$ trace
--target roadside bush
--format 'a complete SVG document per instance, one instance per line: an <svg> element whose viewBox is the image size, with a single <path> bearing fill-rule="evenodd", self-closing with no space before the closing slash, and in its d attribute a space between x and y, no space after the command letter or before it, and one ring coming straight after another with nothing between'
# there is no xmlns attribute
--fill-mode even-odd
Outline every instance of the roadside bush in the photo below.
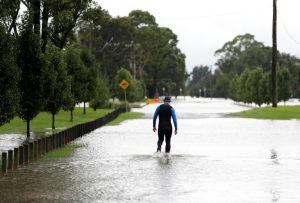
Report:
<svg viewBox="0 0 300 203"><path fill-rule="evenodd" d="M126 80L129 84L128 88L126 89L126 93L127 99L129 102L133 102L142 100L144 96L144 89L143 84L141 81L137 80L133 80L132 76L129 71L123 68L121 68L118 72L115 78L115 88L116 96L120 99L118 100L123 101L125 100L125 96L124 91L119 85L122 80Z"/></svg>
<svg viewBox="0 0 300 203"><path fill-rule="evenodd" d="M105 78L102 76L98 76L96 80L96 86L94 96L90 102L90 107L94 109L95 110L99 108L105 108L105 107L107 104L110 97L110 95L107 82Z"/></svg>

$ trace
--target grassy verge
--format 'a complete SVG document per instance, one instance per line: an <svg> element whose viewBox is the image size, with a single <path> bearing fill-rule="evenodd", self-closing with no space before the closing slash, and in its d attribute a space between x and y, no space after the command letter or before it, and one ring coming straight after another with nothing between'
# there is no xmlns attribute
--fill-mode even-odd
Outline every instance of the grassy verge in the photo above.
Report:
<svg viewBox="0 0 300 203"><path fill-rule="evenodd" d="M89 108L86 109L86 115L83 114L83 108L75 108L73 115L73 122L70 121L70 112L64 111L60 111L55 117L55 126L58 131L64 128L68 128L78 124L83 123L94 120L107 114L114 110L110 109L98 109L95 112L93 109ZM35 133L45 134L46 131L51 131L52 123L52 114L45 112L40 112L31 122L31 130ZM22 120L16 117L7 124L0 127L0 137L2 133L3 134L17 133L24 134L26 133L26 123Z"/></svg>
<svg viewBox="0 0 300 203"><path fill-rule="evenodd" d="M276 108L269 107L257 108L241 112L229 114L232 116L234 116L246 118L267 119L278 120L299 119L300 119L300 106L280 106Z"/></svg>
<svg viewBox="0 0 300 203"><path fill-rule="evenodd" d="M64 147L54 151L49 152L44 158L48 159L59 158L64 158L69 157L74 153L77 148L80 148L85 146L82 144L69 144Z"/></svg>
<svg viewBox="0 0 300 203"><path fill-rule="evenodd" d="M125 120L132 119L136 119L141 118L145 115L143 113L133 112L126 112L128 113L123 113L119 115L116 119L107 124L108 125L118 125Z"/></svg>

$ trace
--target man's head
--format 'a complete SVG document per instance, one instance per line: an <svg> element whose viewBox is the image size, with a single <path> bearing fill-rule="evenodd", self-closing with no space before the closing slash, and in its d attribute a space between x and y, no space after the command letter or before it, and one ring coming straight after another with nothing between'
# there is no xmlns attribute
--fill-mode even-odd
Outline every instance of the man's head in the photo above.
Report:
<svg viewBox="0 0 300 203"><path fill-rule="evenodd" d="M164 100L163 101L167 103L170 103L171 101L171 97L169 96L165 96Z"/></svg>

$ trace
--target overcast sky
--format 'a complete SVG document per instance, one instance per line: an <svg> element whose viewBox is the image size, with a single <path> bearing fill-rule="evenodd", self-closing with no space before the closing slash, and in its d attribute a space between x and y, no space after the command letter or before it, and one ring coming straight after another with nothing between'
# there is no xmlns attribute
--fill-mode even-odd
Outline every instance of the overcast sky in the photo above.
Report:
<svg viewBox="0 0 300 203"><path fill-rule="evenodd" d="M178 46L186 56L186 67L189 73L196 65L214 65L217 59L214 55L215 51L223 46L224 43L231 40L236 36L240 34L250 33L255 35L256 39L268 46L272 46L272 4L273 0L97 0L100 6L107 11L113 16L127 16L130 11L138 9L148 11L155 16L157 23L161 26L170 28L178 37L179 42ZM279 51L288 53L300 57L300 11L300 0L278 0L278 47Z"/></svg>

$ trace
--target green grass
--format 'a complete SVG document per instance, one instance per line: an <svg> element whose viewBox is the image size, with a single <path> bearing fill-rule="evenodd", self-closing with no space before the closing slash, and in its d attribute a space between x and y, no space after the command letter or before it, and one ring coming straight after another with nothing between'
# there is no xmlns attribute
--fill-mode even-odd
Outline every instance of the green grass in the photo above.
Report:
<svg viewBox="0 0 300 203"><path fill-rule="evenodd" d="M83 108L75 108L73 115L73 122L70 121L70 112L64 111L60 111L55 117L55 126L58 131L62 129L71 127L78 124L83 123L94 120L105 115L114 110L110 109L98 109L95 111L90 108L86 108L86 115L83 114ZM48 131L51 131L52 123L52 114L45 112L40 112L30 123L30 128L34 133L43 134ZM7 124L0 127L0 134L8 134L15 133L26 134L26 123L22 120L16 117Z"/></svg>
<svg viewBox="0 0 300 203"><path fill-rule="evenodd" d="M230 114L230 115L239 117L248 118L264 119L281 120L296 119L300 119L300 106L280 106L276 108L268 107L256 108L249 110L241 112L235 113Z"/></svg>
<svg viewBox="0 0 300 203"><path fill-rule="evenodd" d="M123 113L119 115L116 119L107 124L108 125L118 125L125 120L132 119L136 119L141 118L145 115L143 113L133 112L126 112L128 113Z"/></svg>
<svg viewBox="0 0 300 203"><path fill-rule="evenodd" d="M54 151L49 152L44 158L49 159L60 158L64 158L69 157L74 153L77 148L80 148L86 146L82 144L69 144L64 147Z"/></svg>

